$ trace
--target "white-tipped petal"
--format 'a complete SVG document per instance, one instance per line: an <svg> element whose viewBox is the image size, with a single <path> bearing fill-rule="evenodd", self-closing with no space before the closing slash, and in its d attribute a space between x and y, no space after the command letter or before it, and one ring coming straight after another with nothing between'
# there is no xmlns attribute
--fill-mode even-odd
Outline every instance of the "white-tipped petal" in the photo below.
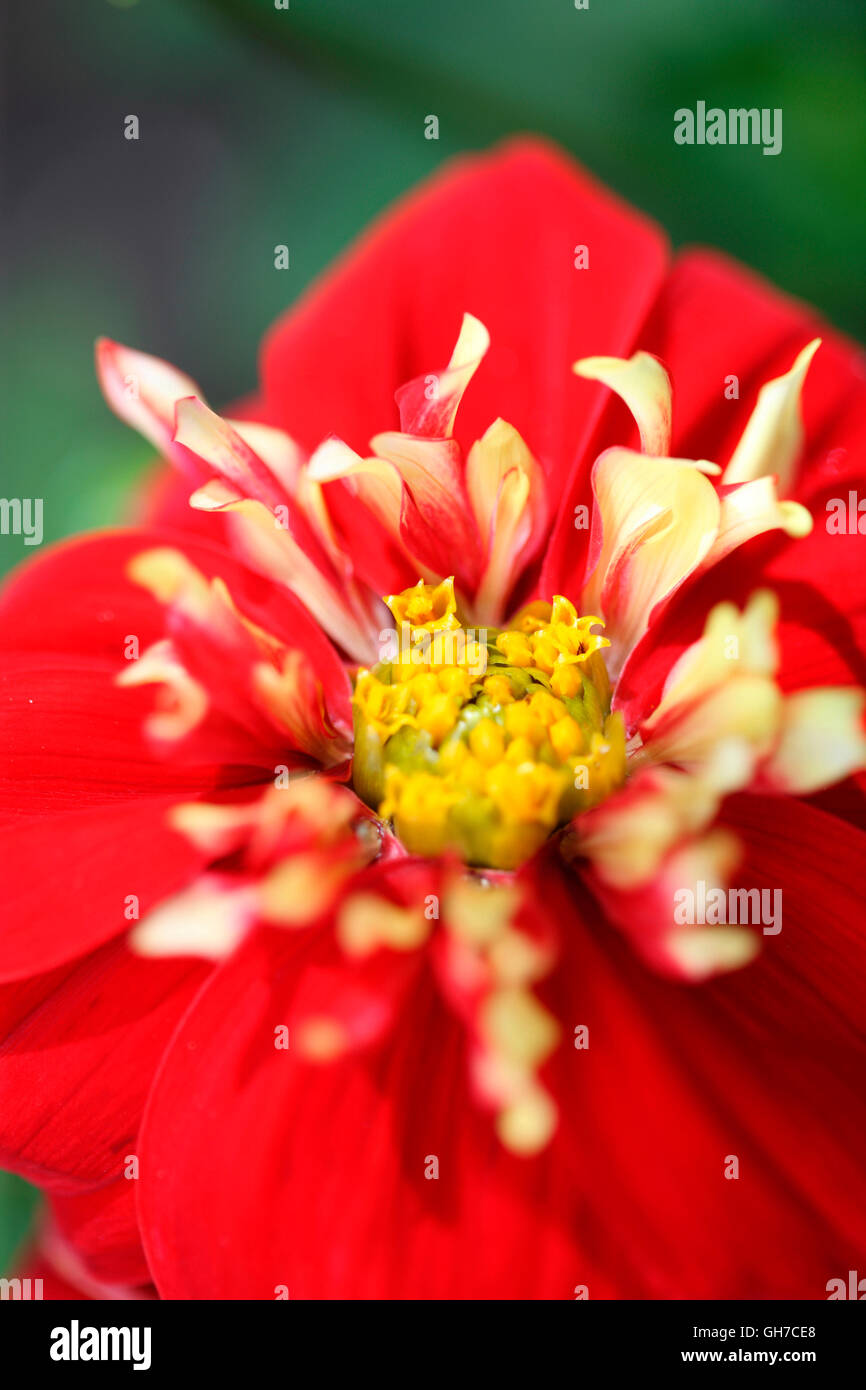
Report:
<svg viewBox="0 0 866 1390"><path fill-rule="evenodd" d="M629 408L639 427L642 449L645 454L660 457L666 456L670 449L672 396L670 378L660 362L649 354L638 351L629 360L610 357L593 357L583 359L574 364L573 370L581 377L601 382L617 393Z"/></svg>
<svg viewBox="0 0 866 1390"><path fill-rule="evenodd" d="M778 500L776 479L768 475L749 481L724 492L721 499L721 515L719 533L701 567L707 569L717 563L732 551L756 536L778 528L795 540L808 535L812 529L813 519L807 508L794 501L782 501Z"/></svg>
<svg viewBox="0 0 866 1390"><path fill-rule="evenodd" d="M807 794L833 784L866 766L866 734L863 723L866 694L858 687L820 687L801 691L786 698L783 706L780 740L766 769L766 775L779 789L794 794Z"/></svg>
<svg viewBox="0 0 866 1390"><path fill-rule="evenodd" d="M121 419L148 439L161 454L182 463L182 458L173 448L176 402L185 397L203 397L200 388L193 380L160 358L134 350L103 337L96 343L96 366L99 383L108 404Z"/></svg>
<svg viewBox="0 0 866 1390"><path fill-rule="evenodd" d="M701 472L674 459L649 458L626 449L607 449L595 463L592 479L597 509L593 524L601 523L602 541L600 556L583 594L582 611L601 612L612 644L611 674L619 674L629 654L646 631L654 607L672 593L701 563L717 536L721 507L715 488Z"/></svg>
<svg viewBox="0 0 866 1390"><path fill-rule="evenodd" d="M193 956L217 960L229 954L239 942L255 910L256 892L252 886L230 889L217 885L205 877L182 892L166 900L146 916L130 934L130 946L137 954L155 957Z"/></svg>
<svg viewBox="0 0 866 1390"><path fill-rule="evenodd" d="M724 484L745 482L767 475L776 474L781 492L789 490L803 438L800 404L800 397L808 368L821 342L821 338L815 338L799 353L791 369L785 374L766 383L760 390L756 405L723 475Z"/></svg>

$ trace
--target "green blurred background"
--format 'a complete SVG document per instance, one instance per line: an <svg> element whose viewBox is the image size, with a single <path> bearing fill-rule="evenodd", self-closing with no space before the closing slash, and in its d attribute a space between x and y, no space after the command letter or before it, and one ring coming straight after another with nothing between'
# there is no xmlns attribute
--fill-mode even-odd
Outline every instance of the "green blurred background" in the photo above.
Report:
<svg viewBox="0 0 866 1390"><path fill-rule="evenodd" d="M481 147L513 131L540 131L556 138L610 185L664 224L675 245L698 241L720 246L818 306L838 325L866 340L862 281L866 155L866 5L860 0L594 0L582 11L570 0L293 0L287 10L262 0L5 0L5 321L1 495L44 497L45 540L122 518L131 486L149 462L149 447L107 413L92 371L92 341L101 332L166 357L195 377L213 402L228 401L254 386L257 345L265 327L384 205L455 151ZM783 108L784 144L777 158L762 157L759 148L675 146L672 113L703 98L709 105ZM23 1234L33 1203L25 1184L0 1175L0 1270ZM0 572L33 552L18 536L0 537ZM274 270L274 246L291 247L291 269ZM123 139L124 116L140 118L140 140ZM428 114L439 116L439 141L423 138Z"/></svg>

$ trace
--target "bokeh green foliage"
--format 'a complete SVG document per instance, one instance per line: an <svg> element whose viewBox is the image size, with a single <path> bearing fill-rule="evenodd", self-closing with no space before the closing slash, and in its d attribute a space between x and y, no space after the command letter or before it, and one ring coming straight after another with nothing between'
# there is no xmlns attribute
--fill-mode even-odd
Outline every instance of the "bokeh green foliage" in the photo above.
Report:
<svg viewBox="0 0 866 1390"><path fill-rule="evenodd" d="M18 1178L8 1173L0 1171L0 1274L7 1270L25 1238L37 1204L36 1191Z"/></svg>

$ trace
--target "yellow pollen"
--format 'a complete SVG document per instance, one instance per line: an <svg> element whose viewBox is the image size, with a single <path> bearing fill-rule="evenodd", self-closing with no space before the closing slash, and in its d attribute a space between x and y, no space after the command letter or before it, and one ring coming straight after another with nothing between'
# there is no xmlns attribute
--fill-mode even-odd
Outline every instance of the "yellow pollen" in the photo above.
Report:
<svg viewBox="0 0 866 1390"><path fill-rule="evenodd" d="M485 693L493 703L503 705L513 702L515 698L511 684L506 676L493 674L485 678L483 682L483 689Z"/></svg>
<svg viewBox="0 0 866 1390"><path fill-rule="evenodd" d="M420 583L386 600L401 631L393 657L357 674L353 701L356 738L353 779L356 790L395 831L410 852L430 855L454 850L469 864L511 870L527 859L554 830L611 794L625 778L625 739L621 717L610 712L610 686L602 652L608 643L595 616L580 617L569 600L557 595L552 604L536 601L521 610L506 629L467 629L460 621L452 579L436 585Z"/></svg>
<svg viewBox="0 0 866 1390"><path fill-rule="evenodd" d="M419 580L417 586L404 590L401 594L387 597L385 601L398 624L405 621L413 627L421 627L431 631L437 629L454 629L461 626L456 613L456 603L453 578L449 578L434 586Z"/></svg>

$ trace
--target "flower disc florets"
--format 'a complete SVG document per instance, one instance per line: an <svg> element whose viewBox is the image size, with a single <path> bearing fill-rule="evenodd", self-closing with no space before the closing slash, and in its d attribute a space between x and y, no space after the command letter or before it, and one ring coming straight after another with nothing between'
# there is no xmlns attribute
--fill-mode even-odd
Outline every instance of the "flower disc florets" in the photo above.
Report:
<svg viewBox="0 0 866 1390"><path fill-rule="evenodd" d="M354 690L355 738L354 785L360 796L388 822L410 852L428 855L454 850L470 864L511 870L532 855L553 830L607 797L625 778L625 739L621 717L610 712L610 686L602 652L608 640L592 630L602 625L596 616L580 617L566 598L530 603L504 628L470 629L458 617L452 579L435 586L421 583L387 600L398 628L384 635L383 661L358 673Z"/></svg>

